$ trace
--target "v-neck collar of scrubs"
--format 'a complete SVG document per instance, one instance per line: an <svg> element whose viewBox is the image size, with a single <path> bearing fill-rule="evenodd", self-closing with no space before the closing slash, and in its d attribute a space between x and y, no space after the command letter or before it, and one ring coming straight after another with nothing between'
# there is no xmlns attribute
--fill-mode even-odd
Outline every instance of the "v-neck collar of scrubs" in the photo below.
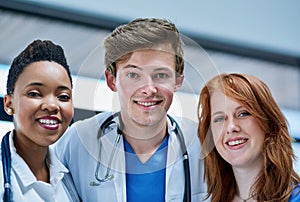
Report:
<svg viewBox="0 0 300 202"><path fill-rule="evenodd" d="M168 142L169 134L167 134L159 147L151 157L144 163L142 163L130 145L126 140L124 137L124 145L126 160L126 173L135 174L151 173L165 168L166 166L167 155L168 147Z"/></svg>
<svg viewBox="0 0 300 202"><path fill-rule="evenodd" d="M125 139L124 141L124 145L126 161L126 195L127 201L136 202L142 201L145 202L150 202L154 201L161 202L165 201L166 170L166 166L168 146L168 141L169 135L167 134L160 146L150 158L144 163L141 162L129 144Z"/></svg>

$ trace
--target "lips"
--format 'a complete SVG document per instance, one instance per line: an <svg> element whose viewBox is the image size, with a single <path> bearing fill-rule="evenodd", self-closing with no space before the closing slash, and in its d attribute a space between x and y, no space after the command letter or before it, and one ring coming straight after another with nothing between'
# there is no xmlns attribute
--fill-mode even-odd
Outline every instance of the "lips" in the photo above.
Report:
<svg viewBox="0 0 300 202"><path fill-rule="evenodd" d="M246 138L239 138L241 139L230 140L226 142L227 145L232 146L236 146L241 145L247 142L249 140Z"/></svg>
<svg viewBox="0 0 300 202"><path fill-rule="evenodd" d="M41 124L52 125L58 124L58 121L57 120L45 119L40 119L38 120Z"/></svg>
<svg viewBox="0 0 300 202"><path fill-rule="evenodd" d="M43 128L51 130L55 130L59 128L59 126L60 120L56 117L41 117L43 118L39 118L38 121Z"/></svg>
<svg viewBox="0 0 300 202"><path fill-rule="evenodd" d="M149 107L157 105L161 103L163 101L135 101L136 104L146 107Z"/></svg>

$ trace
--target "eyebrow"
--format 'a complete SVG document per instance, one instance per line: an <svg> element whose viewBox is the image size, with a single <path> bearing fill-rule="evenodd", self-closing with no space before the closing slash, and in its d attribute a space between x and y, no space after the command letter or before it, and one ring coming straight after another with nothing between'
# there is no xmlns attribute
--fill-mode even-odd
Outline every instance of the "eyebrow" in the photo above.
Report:
<svg viewBox="0 0 300 202"><path fill-rule="evenodd" d="M212 117L219 114L226 114L222 111L218 111L214 113L213 112ZM235 110L235 111L240 109L244 107L240 105L241 106L236 107Z"/></svg>
<svg viewBox="0 0 300 202"><path fill-rule="evenodd" d="M44 84L40 82L31 82L33 83L29 83L26 87L35 86L44 86ZM63 85L59 86L58 85L57 89L64 90L72 90L68 87Z"/></svg>
<svg viewBox="0 0 300 202"><path fill-rule="evenodd" d="M129 64L129 65L124 66L123 68L134 68L141 69L141 67L137 67L139 66Z"/></svg>
<svg viewBox="0 0 300 202"><path fill-rule="evenodd" d="M218 111L214 113L213 112L212 117L219 114L224 114L224 112L220 111Z"/></svg>
<svg viewBox="0 0 300 202"><path fill-rule="evenodd" d="M39 82L31 82L33 83L29 83L26 87L33 86L43 86L43 84Z"/></svg>
<svg viewBox="0 0 300 202"><path fill-rule="evenodd" d="M62 90L67 90L72 91L69 87L61 85L60 87L59 85L57 89Z"/></svg>
<svg viewBox="0 0 300 202"><path fill-rule="evenodd" d="M129 64L129 65L124 66L123 68L133 68L140 69L141 71L142 68L138 66ZM159 67L157 68L153 71L158 71L165 70L169 71L169 68L167 67Z"/></svg>

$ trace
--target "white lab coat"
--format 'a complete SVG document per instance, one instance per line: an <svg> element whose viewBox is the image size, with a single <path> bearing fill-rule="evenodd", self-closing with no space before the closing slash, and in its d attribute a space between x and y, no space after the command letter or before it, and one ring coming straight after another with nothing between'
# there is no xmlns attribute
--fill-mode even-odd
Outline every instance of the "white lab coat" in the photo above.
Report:
<svg viewBox="0 0 300 202"><path fill-rule="evenodd" d="M98 182L95 177L95 173L98 160L100 144L97 138L98 131L101 125L112 113L99 113L93 117L76 123L72 125L58 142L54 145L55 151L60 159L70 171L73 177L75 185L83 201L126 202L125 156L124 153L124 146L122 136L113 159L110 173L114 175L114 179L103 183L99 186L91 186L90 182ZM203 159L200 159L201 146L197 136L197 124L190 120L184 118L176 119L183 132L189 156L191 182L192 202L198 202L203 201L207 193L207 187L203 179ZM182 202L184 194L184 171L179 139L176 137L169 120L168 127L169 137L166 176L166 201ZM101 139L102 143L99 177L103 178L107 170L107 166L113 147L114 142L117 135L115 126L112 125L104 131L104 135ZM118 121L117 117L115 120Z"/></svg>
<svg viewBox="0 0 300 202"><path fill-rule="evenodd" d="M38 202L51 202L72 201L72 199L68 193L67 189L62 181L64 175L69 172L64 165L57 159L53 151L50 148L48 154L50 158L49 166L50 174L50 183L38 181L31 171L29 167L23 159L16 153L16 149L13 142L13 133L10 133L9 142L10 149L11 155L11 180L12 200L18 202L20 201L25 202L29 202L33 201ZM2 160L1 155L1 143L0 146L0 201L3 201L4 188Z"/></svg>

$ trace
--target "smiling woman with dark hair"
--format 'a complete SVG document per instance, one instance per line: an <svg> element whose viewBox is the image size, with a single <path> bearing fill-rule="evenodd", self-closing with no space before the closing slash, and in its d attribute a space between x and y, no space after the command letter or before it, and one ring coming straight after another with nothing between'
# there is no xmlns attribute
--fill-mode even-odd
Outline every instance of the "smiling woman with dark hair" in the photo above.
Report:
<svg viewBox="0 0 300 202"><path fill-rule="evenodd" d="M213 202L248 201L296 202L300 200L300 178L293 168L293 163L294 155L292 147L292 138L289 133L286 120L266 84L256 77L242 74L222 74L210 80L202 90L200 95L199 106L199 123L198 132L203 148L205 155L205 179L208 184L208 192Z"/></svg>
<svg viewBox="0 0 300 202"><path fill-rule="evenodd" d="M67 64L63 49L49 41L36 40L27 46L13 61L9 71L7 83L7 93L4 97L4 108L7 114L13 116L14 130L6 134L3 139L1 144L0 183L5 186L0 186L0 195L4 202L9 201L76 201L76 193L69 194L69 190L73 190L72 182L67 170L57 158L49 146L58 140L68 127L74 114L72 98L72 82L69 67Z"/></svg>

